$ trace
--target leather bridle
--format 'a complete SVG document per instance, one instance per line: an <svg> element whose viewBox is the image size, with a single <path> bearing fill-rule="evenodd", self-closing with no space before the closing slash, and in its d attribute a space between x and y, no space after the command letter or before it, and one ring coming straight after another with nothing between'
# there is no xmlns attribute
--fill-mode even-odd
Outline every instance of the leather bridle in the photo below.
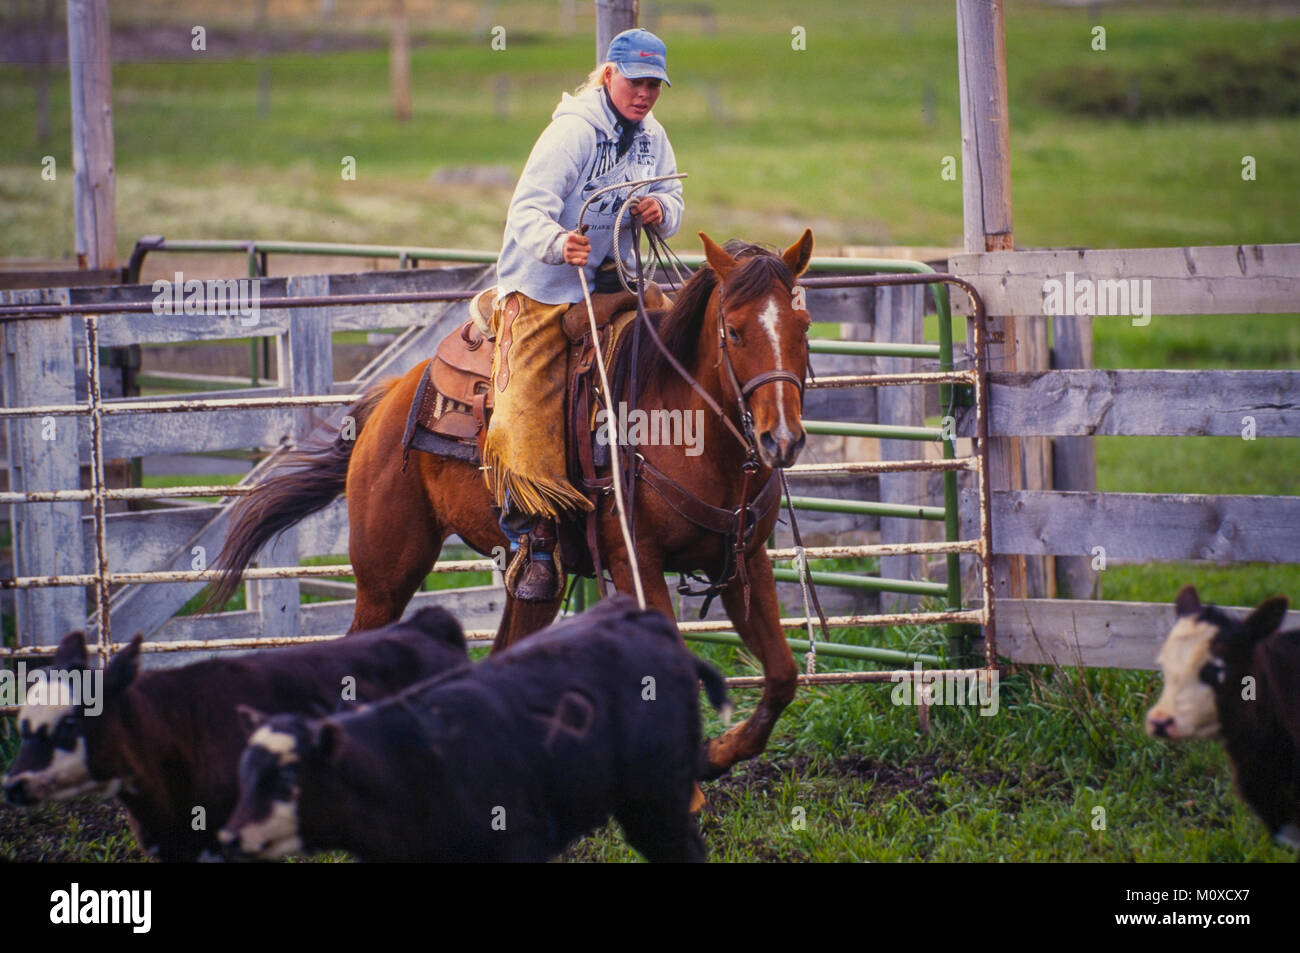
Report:
<svg viewBox="0 0 1300 953"><path fill-rule="evenodd" d="M723 288L719 277L718 298L719 360L725 369L728 381L737 399L743 430L741 438L746 450L746 465L758 462L758 441L753 429L753 419L748 402L749 397L759 388L770 383L785 382L797 387L800 397L800 411L802 415L802 410L806 376L809 368L809 362L805 359L805 377L800 377L786 369L774 369L757 374L742 385L738 380L727 344L727 333L723 303Z"/></svg>
<svg viewBox="0 0 1300 953"><path fill-rule="evenodd" d="M684 575L677 588L680 594L706 596L700 617L706 614L711 601L738 577L743 587L743 602L748 617L750 587L745 566L744 551L758 522L780 502L780 495L768 492L776 472L754 497L766 501L762 512L757 512L750 500L751 477L761 468L761 459L748 400L753 393L765 384L783 382L798 387L802 412L805 379L786 369L775 369L757 374L743 384L738 379L727 343L723 279L719 276L716 290L719 362L725 370L727 380L736 398L742 429L738 428L719 404L663 343L645 311L638 229L634 229L633 236L637 273L637 318L667 361L715 413L745 450L740 505L732 511L720 510L707 504L665 475L657 472L638 453L634 466L679 514L703 527L703 521L688 515L684 510L695 504L726 515L727 527L708 527L724 537L723 569L718 578L706 580L691 576L700 582L708 582L707 589L691 590ZM809 361L805 359L805 377L810 370Z"/></svg>

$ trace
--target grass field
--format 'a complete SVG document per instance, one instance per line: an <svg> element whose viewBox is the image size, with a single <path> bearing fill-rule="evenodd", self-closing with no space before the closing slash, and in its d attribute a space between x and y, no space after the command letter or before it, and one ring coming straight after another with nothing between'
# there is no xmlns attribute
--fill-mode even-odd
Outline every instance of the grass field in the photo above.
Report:
<svg viewBox="0 0 1300 953"><path fill-rule="evenodd" d="M576 36L557 33L552 4L496 3L491 22L507 26L507 50L493 51L477 4L412 2L414 119L403 125L390 118L384 50L273 55L270 114L257 115L258 62L251 56L131 61L114 67L119 252L124 258L138 235L355 241L491 248L499 245L509 186L460 184L454 170L505 167L513 178L562 90L578 84L591 60L590 20L579 19ZM1159 689L1159 676L1146 672L1045 670L1030 667L1004 678L997 716L966 708L934 709L932 734L921 736L913 708L892 705L889 687L804 690L780 722L766 756L712 786L702 825L715 860L854 860L1289 861L1232 791L1225 757L1214 743L1162 746L1144 737L1140 721ZM961 157L952 2L842 4L813 0L797 6L716 0L717 31L707 35L697 17L670 14L662 23L674 83L657 106L685 172L688 210L676 248L693 251L695 230L783 244L812 224L822 252L846 244L961 245L961 184L941 177L945 156ZM1093 21L1084 10L1009 1L1007 35L1015 228L1018 247L1128 247L1296 241L1300 210L1300 121L1285 94L1252 96L1267 108L1247 116L1219 111L1236 100L1231 78L1204 65L1243 55L1265 75L1283 77L1300 32L1300 17L1282 4L1231 8L1199 3L1105 6L1106 51L1091 49ZM36 141L30 70L10 63L0 71L0 256L66 257L73 243L66 77L57 71L51 93L52 139ZM1112 437L1097 440L1099 487L1109 491L1295 494L1300 440ZM1099 318L1094 332L1098 368L1294 368L1300 365L1300 324L1294 316L1156 317L1145 329ZM1300 596L1300 566L1114 565L1102 577L1106 599L1170 602L1183 582L1195 581L1208 601L1247 606L1279 591ZM0 856L125 859L136 855L119 819L78 809L44 814L25 827L0 809ZM114 3L113 17L175 26L210 21L210 4L150 2ZM570 849L569 860L625 860L635 856L612 827ZM884 645L942 652L942 632L922 629L885 632ZM735 674L755 666L742 652L708 645L698 651ZM1125 91L1119 111L1096 116L1086 92L1103 86ZM41 157L56 156L58 179L41 180ZM356 181L339 176L343 156L356 158ZM246 11L233 7L226 27L247 27ZM795 25L806 31L806 51L790 48ZM1244 156L1255 157L1256 179L1242 180ZM844 640L878 642L880 634L850 632ZM283 4L285 23L308 6ZM823 659L823 670L860 665ZM0 754L14 749L0 728Z"/></svg>

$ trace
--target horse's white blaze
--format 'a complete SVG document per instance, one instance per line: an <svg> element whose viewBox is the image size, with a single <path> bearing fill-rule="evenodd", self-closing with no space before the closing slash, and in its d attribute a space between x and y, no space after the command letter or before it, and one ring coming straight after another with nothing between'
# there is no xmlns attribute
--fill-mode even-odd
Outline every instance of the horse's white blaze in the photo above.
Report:
<svg viewBox="0 0 1300 953"><path fill-rule="evenodd" d="M760 316L760 322L765 330L772 345L774 358L774 369L778 370L782 369L779 335L779 327L780 313L775 296L769 296L766 306ZM778 427L782 430L788 430L784 412L783 391L781 390L785 385L783 381L777 380L774 385L778 388L776 395L779 416L778 421Z"/></svg>

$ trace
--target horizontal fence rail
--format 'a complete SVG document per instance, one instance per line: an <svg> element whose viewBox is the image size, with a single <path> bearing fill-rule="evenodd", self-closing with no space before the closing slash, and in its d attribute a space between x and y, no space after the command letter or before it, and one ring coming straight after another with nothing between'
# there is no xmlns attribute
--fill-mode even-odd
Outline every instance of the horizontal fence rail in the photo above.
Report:
<svg viewBox="0 0 1300 953"><path fill-rule="evenodd" d="M1054 370L1034 373L990 373L991 406L990 436L1242 436L1247 430L1258 437L1300 437L1300 370ZM973 414L958 417L957 434L961 436L974 436Z"/></svg>
<svg viewBox="0 0 1300 953"><path fill-rule="evenodd" d="M1082 491L993 491L992 502L994 553L1095 556L1094 549L1101 546L1105 558L1150 561L1187 561L1294 563L1300 560L1300 497L1086 492ZM966 506L974 502L973 495L965 493Z"/></svg>
<svg viewBox="0 0 1300 953"><path fill-rule="evenodd" d="M1300 296L1300 244L1275 244L1131 249L1030 250L957 255L950 258L950 270L968 278L979 288L987 314L1006 316L1046 315L1045 304L1055 305L1050 296L1057 286L1045 286L1048 281L1060 282L1061 309L1051 313L1109 315L1126 319L1143 310L1140 321L1151 315L1295 314ZM1090 283L1093 310L1080 310L1079 303L1087 305L1089 292L1084 280ZM960 306L957 313L971 313Z"/></svg>

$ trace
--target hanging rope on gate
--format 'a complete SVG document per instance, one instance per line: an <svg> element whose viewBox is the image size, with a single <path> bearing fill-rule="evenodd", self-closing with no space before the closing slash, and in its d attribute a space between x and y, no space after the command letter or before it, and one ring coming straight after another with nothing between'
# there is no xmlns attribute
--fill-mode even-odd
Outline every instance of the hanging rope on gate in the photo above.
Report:
<svg viewBox="0 0 1300 953"><path fill-rule="evenodd" d="M807 570L807 561L805 549L801 546L795 546L796 553L792 561L793 568L798 572L802 595L805 614L804 618L809 642L809 649L805 656L806 674L811 675L816 673L816 645L812 622L807 581L805 577Z"/></svg>
<svg viewBox="0 0 1300 953"><path fill-rule="evenodd" d="M816 650L808 604L810 596L817 613L824 638L827 642L831 642L828 623L815 588L811 579L811 573L807 566L806 551L797 524L784 468L779 468L779 472L782 491L785 498L796 551L795 564L800 573L800 581L804 599L805 615L809 636L809 651L806 657L807 674L815 674L816 658Z"/></svg>

